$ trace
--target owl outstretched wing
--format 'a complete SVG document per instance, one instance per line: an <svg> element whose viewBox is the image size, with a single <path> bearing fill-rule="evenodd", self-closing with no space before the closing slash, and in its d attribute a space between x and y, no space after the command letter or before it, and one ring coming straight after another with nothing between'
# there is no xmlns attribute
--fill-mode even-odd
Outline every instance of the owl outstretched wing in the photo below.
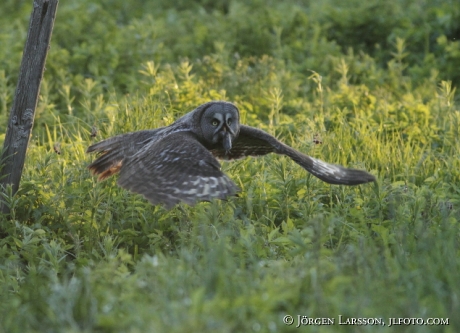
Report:
<svg viewBox="0 0 460 333"><path fill-rule="evenodd" d="M236 193L238 188L231 179L220 170L220 164L206 148L199 142L194 134L185 131L181 131L169 135L145 146L133 156L125 158L120 170L119 185L124 188L143 195L154 205L161 203L170 208L179 202L183 202L192 205L198 201L208 201L215 198L223 199Z"/></svg>
<svg viewBox="0 0 460 333"><path fill-rule="evenodd" d="M87 149L87 153L97 152L98 158L89 165L88 167L93 174L97 174L100 181L118 172L122 165L125 158L138 152L144 145L148 144L150 140L153 140L157 130L145 130L141 131L128 133L115 136L94 144Z"/></svg>
<svg viewBox="0 0 460 333"><path fill-rule="evenodd" d="M241 125L239 135L234 141L231 150L227 153L222 149L217 149L211 150L214 156L223 159L236 159L248 156L261 156L270 153L275 153L288 156L298 164L318 178L330 184L355 185L371 182L376 180L374 176L363 170L351 169L338 165L330 164L306 155L281 142L269 134L259 129L244 125Z"/></svg>

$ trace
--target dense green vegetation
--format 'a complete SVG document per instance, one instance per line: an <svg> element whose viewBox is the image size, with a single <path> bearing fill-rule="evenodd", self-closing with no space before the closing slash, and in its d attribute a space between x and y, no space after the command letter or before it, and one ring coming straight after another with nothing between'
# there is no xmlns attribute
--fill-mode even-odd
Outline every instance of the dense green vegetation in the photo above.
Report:
<svg viewBox="0 0 460 333"><path fill-rule="evenodd" d="M460 331L460 107L455 88L460 82L460 7L456 0L395 0L253 1L231 0L163 1L81 0L60 2L24 173L18 194L2 196L11 208L10 216L0 216L0 332L272 332L295 331L322 332L456 332ZM241 110L242 122L266 130L297 149L329 162L368 170L378 177L378 183L349 188L324 184L284 157L274 156L223 163L223 168L243 191L232 200L177 206L170 212L116 186L116 178L98 183L85 168L93 158L84 152L91 143L119 133L167 125L200 104L215 98L235 102ZM5 128L14 92L33 1L7 0L0 2L0 124ZM339 314L347 318L431 318L449 318L449 325L354 326L338 325ZM297 327L297 315L334 318L334 326ZM283 324L284 315L295 316L293 326Z"/></svg>

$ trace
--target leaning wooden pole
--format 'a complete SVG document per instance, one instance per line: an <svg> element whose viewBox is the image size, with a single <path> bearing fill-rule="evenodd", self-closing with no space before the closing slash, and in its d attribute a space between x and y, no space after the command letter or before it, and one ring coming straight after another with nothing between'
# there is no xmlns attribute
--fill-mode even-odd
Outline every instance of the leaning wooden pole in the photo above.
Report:
<svg viewBox="0 0 460 333"><path fill-rule="evenodd" d="M2 162L0 174L0 191L5 191L7 186L11 184L13 195L18 189L23 169L29 139L34 120L35 111L39 95L40 85L44 70L46 58L48 51L58 4L58 0L34 0L27 38L23 54L17 86L7 126L2 157L0 161ZM2 201L1 206L2 213L9 213L9 208Z"/></svg>

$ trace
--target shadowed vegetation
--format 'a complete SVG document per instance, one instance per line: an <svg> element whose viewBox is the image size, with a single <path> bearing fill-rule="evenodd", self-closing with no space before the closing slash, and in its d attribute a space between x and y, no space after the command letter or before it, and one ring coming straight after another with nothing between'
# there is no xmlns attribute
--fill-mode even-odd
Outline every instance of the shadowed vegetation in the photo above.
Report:
<svg viewBox="0 0 460 333"><path fill-rule="evenodd" d="M460 243L460 110L455 88L460 82L460 8L454 0L326 1L160 1L82 0L60 2L21 186L16 196L7 193L1 197L12 208L10 216L0 216L0 332L287 332L301 330L319 332L457 332L460 328ZM379 182L355 187L328 186L288 159L276 155L221 164L224 170L242 190L238 197L190 206L180 205L168 211L116 186L116 177L100 183L86 170L93 157L84 153L90 144L119 133L165 126L202 103L215 99L230 100L240 107L242 123L261 128L300 151L329 162L371 171ZM33 1L5 0L0 5L4 17L0 22L0 124L6 128ZM338 316L368 318L449 318L450 326L406 325L390 327L338 325ZM334 326L312 326L296 328L298 315L335 318ZM292 327L282 323L286 313L295 317Z"/></svg>

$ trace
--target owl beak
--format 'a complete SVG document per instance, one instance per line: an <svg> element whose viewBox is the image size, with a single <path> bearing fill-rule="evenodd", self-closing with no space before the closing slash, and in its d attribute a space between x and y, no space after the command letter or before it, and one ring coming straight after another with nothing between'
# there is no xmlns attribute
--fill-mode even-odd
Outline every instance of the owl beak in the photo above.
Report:
<svg viewBox="0 0 460 333"><path fill-rule="evenodd" d="M223 143L223 147L225 151L226 155L231 150L232 146L232 134L229 132L224 131Z"/></svg>
<svg viewBox="0 0 460 333"><path fill-rule="evenodd" d="M230 125L228 120L230 115L226 115L226 119L225 123L222 127L223 137L223 146L226 155L228 154L232 147L232 141L235 136L235 134Z"/></svg>

